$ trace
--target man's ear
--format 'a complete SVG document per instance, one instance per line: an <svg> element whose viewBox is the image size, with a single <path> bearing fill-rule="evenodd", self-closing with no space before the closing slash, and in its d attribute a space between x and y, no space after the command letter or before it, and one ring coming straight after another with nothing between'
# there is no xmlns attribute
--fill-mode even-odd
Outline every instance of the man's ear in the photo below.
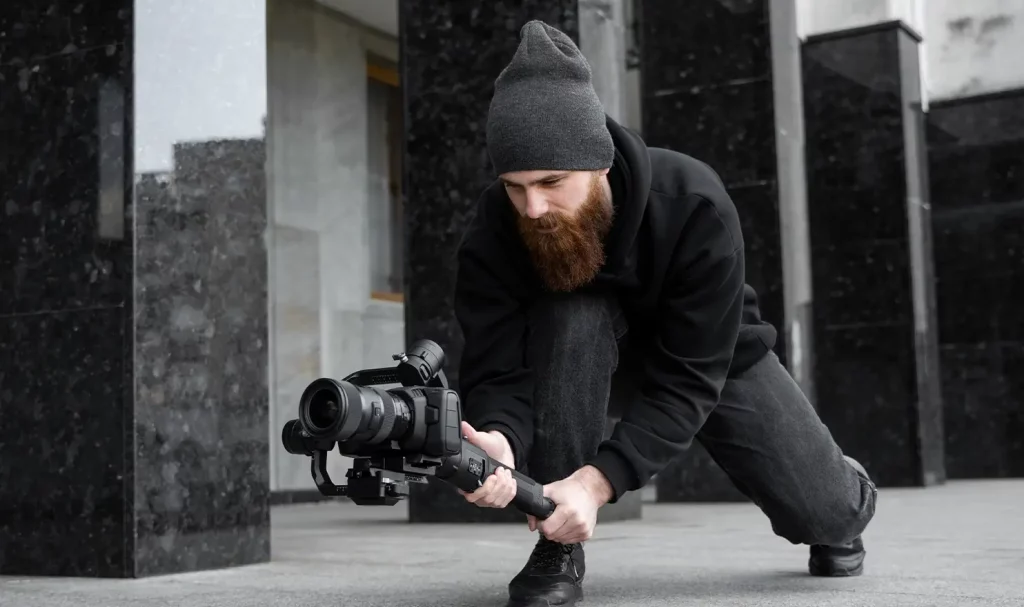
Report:
<svg viewBox="0 0 1024 607"><path fill-rule="evenodd" d="M610 168L599 169L598 174L601 178L602 177L606 175L610 172Z"/></svg>

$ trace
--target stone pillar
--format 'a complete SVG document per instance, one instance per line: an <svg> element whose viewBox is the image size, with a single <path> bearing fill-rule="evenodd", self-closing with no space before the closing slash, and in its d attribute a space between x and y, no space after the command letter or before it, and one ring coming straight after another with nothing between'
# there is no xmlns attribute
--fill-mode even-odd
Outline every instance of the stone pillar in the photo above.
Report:
<svg viewBox="0 0 1024 607"><path fill-rule="evenodd" d="M594 89L602 103L605 112L620 124L626 124L627 83L626 78L626 33L627 29L625 3L634 0L578 0L579 26L579 48L591 66Z"/></svg>
<svg viewBox="0 0 1024 607"><path fill-rule="evenodd" d="M520 26L532 19L540 19L564 31L580 45L578 1L504 0L467 8L464 2L400 2L400 33L402 48L402 76L406 107L405 191L407 276L406 281L406 340L431 338L444 348L448 358L446 371L453 385L457 387L462 338L452 310L457 246L480 194L495 179L485 148L485 123L494 80L512 57L518 45ZM433 483L414 486L409 505L411 522L523 522L526 516L511 507L500 510L470 506L450 485ZM619 503L602 509L602 521L639 517L641 492L635 492ZM606 85L616 79L615 73L598 68Z"/></svg>
<svg viewBox="0 0 1024 607"><path fill-rule="evenodd" d="M786 362L782 232L779 201L780 184L776 138L775 98L770 0L746 0L739 2L704 0L681 3L671 0L642 0L640 7L641 32L642 132L648 145L676 150L704 161L719 174L739 211L746 247L747 282L757 290L763 317L780 329L777 351ZM696 440L688 454L657 476L657 501L697 501L746 500Z"/></svg>
<svg viewBox="0 0 1024 607"><path fill-rule="evenodd" d="M809 219L813 276L816 406L844 452L860 460L880 486L919 486L940 483L945 479L942 418L932 266L931 226L918 54L919 36L901 22L896 21L808 37L803 52Z"/></svg>
<svg viewBox="0 0 1024 607"><path fill-rule="evenodd" d="M965 97L949 98L930 104L928 134L934 249L946 439L946 464L949 478L987 478L1024 477L1024 363L1024 274L1020 271L1024 257L1024 158L1024 87Z"/></svg>
<svg viewBox="0 0 1024 607"><path fill-rule="evenodd" d="M800 0L770 0L771 49L779 219L780 247L783 267L784 329L778 338L784 340L779 348L786 353L787 368L812 403L815 399L813 364L814 356L811 326L813 304L807 216L807 197L801 44L799 29Z"/></svg>
<svg viewBox="0 0 1024 607"><path fill-rule="evenodd" d="M0 574L93 577L132 577L230 567L270 560L267 391L266 204L263 121L265 110L265 19L263 3L192 3L126 0L121 7L82 5L75 10L21 11L21 21L6 24L0 79L17 92L0 101L0 128L3 132L0 197L6 204L0 227L0 530Z"/></svg>

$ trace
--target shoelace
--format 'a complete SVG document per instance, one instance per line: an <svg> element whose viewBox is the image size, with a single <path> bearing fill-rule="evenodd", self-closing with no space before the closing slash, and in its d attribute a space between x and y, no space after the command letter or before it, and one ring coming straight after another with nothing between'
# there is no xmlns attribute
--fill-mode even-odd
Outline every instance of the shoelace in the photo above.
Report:
<svg viewBox="0 0 1024 607"><path fill-rule="evenodd" d="M567 545L549 541L542 538L537 545L534 553L536 557L535 562L536 566L546 568L560 568L563 558L572 554L575 544L571 544Z"/></svg>

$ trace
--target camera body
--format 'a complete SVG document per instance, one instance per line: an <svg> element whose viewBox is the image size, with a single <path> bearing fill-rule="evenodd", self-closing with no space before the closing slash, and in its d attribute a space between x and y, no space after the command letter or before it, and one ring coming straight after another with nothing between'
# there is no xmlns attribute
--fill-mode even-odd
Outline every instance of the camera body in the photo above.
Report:
<svg viewBox="0 0 1024 607"><path fill-rule="evenodd" d="M466 491L472 491L481 486L486 478L504 466L461 436L461 404L457 393L450 388L443 370L444 352L431 340L419 340L405 353L395 355L396 367L360 370L340 380L321 378L309 384L300 398L298 418L286 422L282 432L282 442L289 453L311 457L311 472L318 489L325 496L347 497L359 505L392 505L409 496L409 483L427 483L430 475ZM513 504L522 511L543 519L550 515L555 506L543 493L543 486L509 467L517 486ZM347 473L348 485L337 485L330 478L327 468L327 454L336 447L341 455L354 458L353 465ZM401 386L385 390L378 387L393 384Z"/></svg>
<svg viewBox="0 0 1024 607"><path fill-rule="evenodd" d="M322 377L309 384L300 398L299 417L285 423L282 439L287 452L311 456L311 472L318 489L323 495L348 497L359 505L392 505L408 495L410 482L427 483L426 476L435 474L447 457L460 455L462 441L460 433L461 409L457 393L449 388L443 369L444 354L435 343L425 340L415 343L409 352L393 355L397 367L360 370L339 381ZM354 458L347 485L335 485L327 471L327 453L336 448L341 455ZM332 416L323 411L327 398L346 403L346 408ZM373 387L394 384L402 385L385 391Z"/></svg>

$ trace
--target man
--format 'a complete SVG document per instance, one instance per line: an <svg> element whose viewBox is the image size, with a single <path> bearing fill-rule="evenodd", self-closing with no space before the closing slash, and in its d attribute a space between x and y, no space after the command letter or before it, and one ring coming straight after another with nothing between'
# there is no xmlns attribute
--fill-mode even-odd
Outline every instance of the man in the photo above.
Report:
<svg viewBox="0 0 1024 607"><path fill-rule="evenodd" d="M459 381L466 412L465 435L495 458L541 482L558 508L546 521L527 520L541 535L524 569L509 583L510 605L571 605L581 594L585 569L582 543L592 536L599 507L643 486L673 459L684 456L694 439L701 442L738 488L765 512L776 534L795 544L810 544L810 573L822 576L859 575L865 553L860 536L875 512L876 489L861 465L844 455L773 351L776 329L760 319L755 293L745 283L743 238L736 210L714 170L681 153L647 147L639 136L606 117L592 86L589 66L570 37L535 20L523 26L518 51L496 81L487 123L487 147L499 179L485 191L459 250L455 310L465 338ZM503 470L464 498L482 507L506 507L516 492L514 480ZM604 441L609 400L624 408L610 438Z"/></svg>

